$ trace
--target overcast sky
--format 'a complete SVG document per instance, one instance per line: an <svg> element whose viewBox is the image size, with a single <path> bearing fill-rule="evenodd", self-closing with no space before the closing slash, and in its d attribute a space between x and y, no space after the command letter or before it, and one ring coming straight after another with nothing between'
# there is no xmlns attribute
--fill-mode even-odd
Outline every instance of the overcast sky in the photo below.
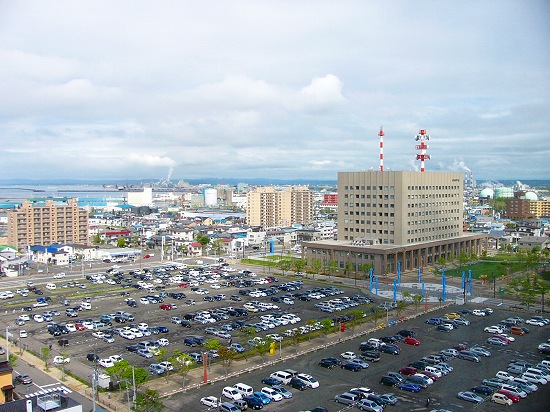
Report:
<svg viewBox="0 0 550 412"><path fill-rule="evenodd" d="M410 170L417 168L414 136L423 128L431 135L427 170L472 170L476 179L550 179L550 1L512 1L306 1L161 1L0 1L0 178L154 179L218 178L337 179L337 171L356 171L379 167L378 131L383 124L385 135L385 169Z"/></svg>

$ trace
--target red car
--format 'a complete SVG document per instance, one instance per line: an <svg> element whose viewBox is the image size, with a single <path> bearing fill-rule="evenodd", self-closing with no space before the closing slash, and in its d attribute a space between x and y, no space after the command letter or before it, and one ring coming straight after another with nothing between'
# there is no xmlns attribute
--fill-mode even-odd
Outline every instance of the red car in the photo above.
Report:
<svg viewBox="0 0 550 412"><path fill-rule="evenodd" d="M410 337L406 337L403 342L407 344L416 346L420 345L420 341L414 338L409 336Z"/></svg>
<svg viewBox="0 0 550 412"><path fill-rule="evenodd" d="M188 283L181 283L177 285L179 286L178 287L182 288L186 288L188 287Z"/></svg>
<svg viewBox="0 0 550 412"><path fill-rule="evenodd" d="M85 327L82 323L78 322L76 324L75 322L75 327L78 331L82 331L87 329Z"/></svg>
<svg viewBox="0 0 550 412"><path fill-rule="evenodd" d="M466 350L468 349L468 345L463 343L459 344L458 343L455 347L454 345L454 349L459 351Z"/></svg>
<svg viewBox="0 0 550 412"><path fill-rule="evenodd" d="M505 395L510 399L511 399L513 403L515 403L519 402L520 398L518 395L512 394L513 393L507 390L502 389L497 392Z"/></svg>
<svg viewBox="0 0 550 412"><path fill-rule="evenodd" d="M399 372L404 375L412 375L417 373L417 369L413 367L404 367L400 369Z"/></svg>
<svg viewBox="0 0 550 412"><path fill-rule="evenodd" d="M174 307L173 306L172 304L161 304L159 307L160 309L165 310L170 310Z"/></svg>
<svg viewBox="0 0 550 412"><path fill-rule="evenodd" d="M506 337L498 334L494 334L493 337L497 338L508 343L511 343L512 341Z"/></svg>

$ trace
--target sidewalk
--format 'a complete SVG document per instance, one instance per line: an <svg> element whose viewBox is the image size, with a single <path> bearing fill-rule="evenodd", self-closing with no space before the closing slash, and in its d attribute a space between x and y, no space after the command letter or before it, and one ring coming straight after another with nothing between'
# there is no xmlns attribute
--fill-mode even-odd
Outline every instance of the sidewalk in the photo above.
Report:
<svg viewBox="0 0 550 412"><path fill-rule="evenodd" d="M68 375L63 376L63 372L57 367L50 365L48 369L44 369L44 362L36 356L25 350L22 354L18 351L11 352L16 355L18 358L16 362L25 362L31 367L37 368L60 382L69 389L87 398L92 402L92 390L88 385L81 382ZM106 393L98 393L96 397L96 403L98 408L102 408L107 412L127 411L128 409L126 405L118 402L113 395L111 400Z"/></svg>

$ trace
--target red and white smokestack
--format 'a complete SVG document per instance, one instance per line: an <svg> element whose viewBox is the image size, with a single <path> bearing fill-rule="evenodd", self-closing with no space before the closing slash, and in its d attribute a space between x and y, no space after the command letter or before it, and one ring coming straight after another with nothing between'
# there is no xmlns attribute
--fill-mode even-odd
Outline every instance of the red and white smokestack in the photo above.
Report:
<svg viewBox="0 0 550 412"><path fill-rule="evenodd" d="M383 139L384 133L383 128L381 125L379 133L380 139L380 171L384 171L384 167L383 163L384 157L383 150L384 142L383 144Z"/></svg>
<svg viewBox="0 0 550 412"><path fill-rule="evenodd" d="M426 151L429 147L425 142L430 139L430 136L427 134L425 129L421 129L417 135L416 134L415 140L420 142L420 144L416 146L416 150L420 150L422 152L419 154L417 154L416 159L421 161L421 172L425 172L425 166L424 161L430 159L430 155L427 154Z"/></svg>

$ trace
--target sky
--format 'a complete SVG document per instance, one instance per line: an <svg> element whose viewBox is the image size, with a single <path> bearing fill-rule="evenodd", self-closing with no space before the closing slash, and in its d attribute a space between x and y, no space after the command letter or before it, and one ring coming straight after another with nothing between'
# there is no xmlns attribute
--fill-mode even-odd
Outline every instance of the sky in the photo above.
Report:
<svg viewBox="0 0 550 412"><path fill-rule="evenodd" d="M384 170L418 170L415 135L423 128L430 136L426 171L472 171L476 179L550 179L550 2L544 0L518 1L351 1L347 0L197 1L66 1L60 0L0 1L0 179L169 179L173 181L206 177L336 180L338 171L376 170L379 166L379 129L384 126Z"/></svg>

